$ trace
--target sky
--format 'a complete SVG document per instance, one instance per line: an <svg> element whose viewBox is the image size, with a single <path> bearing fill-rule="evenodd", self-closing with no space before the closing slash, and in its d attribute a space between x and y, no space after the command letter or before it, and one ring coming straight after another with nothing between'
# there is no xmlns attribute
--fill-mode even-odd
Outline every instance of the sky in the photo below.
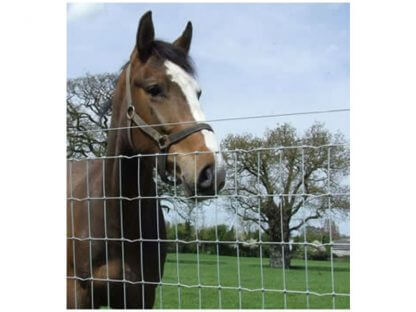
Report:
<svg viewBox="0 0 416 312"><path fill-rule="evenodd" d="M91 73L117 72L127 60L134 46L139 18L148 10L152 10L156 36L162 40L173 41L181 34L189 20L193 23L193 39L190 53L196 65L199 84L203 91L201 103L208 120L221 118L349 108L349 4L223 4L159 4L148 3L144 4L69 4L67 12L67 72L69 79ZM274 127L277 122L290 122L301 131L307 128L315 121L322 121L333 131L340 130L349 139L349 112L329 114L213 123L214 128L221 139L228 133L250 132L261 135L267 127Z"/></svg>
<svg viewBox="0 0 416 312"><path fill-rule="evenodd" d="M227 4L223 3L167 4L144 3L140 4L67 4L67 78L81 77L87 73L94 74L118 71L127 60L134 46L139 19L146 11L151 10L157 38L171 42L181 34L189 20L193 23L193 36L190 54L196 65L198 81L202 89L201 105L208 120L226 118L349 108L349 69L350 65L349 46L349 4L286 4L282 3L262 4ZM248 132L261 136L266 129L275 127L277 123L290 122L301 133L316 121L324 122L330 130L342 132L349 141L349 112L327 114L219 122L211 123L219 139L230 133L242 134ZM343 225L342 232L347 231Z"/></svg>

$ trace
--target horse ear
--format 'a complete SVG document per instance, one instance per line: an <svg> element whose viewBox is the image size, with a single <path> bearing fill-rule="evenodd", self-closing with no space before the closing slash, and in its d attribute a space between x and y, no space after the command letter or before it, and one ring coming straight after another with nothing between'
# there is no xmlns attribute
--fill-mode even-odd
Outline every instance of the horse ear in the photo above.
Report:
<svg viewBox="0 0 416 312"><path fill-rule="evenodd" d="M152 12L148 11L141 17L138 28L136 42L136 46L139 54L139 58L142 62L146 62L146 60L150 57L153 43L155 35L154 30L152 19Z"/></svg>
<svg viewBox="0 0 416 312"><path fill-rule="evenodd" d="M192 39L192 23L189 21L187 24L185 29L181 36L173 42L173 45L178 47L182 49L187 53L189 52L190 47Z"/></svg>

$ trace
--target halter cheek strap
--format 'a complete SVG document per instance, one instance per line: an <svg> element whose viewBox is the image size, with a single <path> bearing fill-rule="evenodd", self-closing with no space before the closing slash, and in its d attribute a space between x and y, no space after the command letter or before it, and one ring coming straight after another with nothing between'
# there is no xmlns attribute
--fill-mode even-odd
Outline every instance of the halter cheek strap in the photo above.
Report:
<svg viewBox="0 0 416 312"><path fill-rule="evenodd" d="M133 122L137 126L154 141L157 143L161 154L157 159L158 163L158 172L162 180L167 183L173 185L174 183L170 180L168 178L166 174L167 156L168 151L171 145L176 143L184 139L194 133L203 130L207 130L213 132L211 126L205 123L199 123L191 127L186 128L177 132L167 135L160 134L158 131L149 125L135 112L135 108L132 102L132 99L130 85L130 74L131 68L130 62L126 70L126 86L127 108L127 127L129 128L127 131L128 142L133 150L137 150L132 139L132 126Z"/></svg>

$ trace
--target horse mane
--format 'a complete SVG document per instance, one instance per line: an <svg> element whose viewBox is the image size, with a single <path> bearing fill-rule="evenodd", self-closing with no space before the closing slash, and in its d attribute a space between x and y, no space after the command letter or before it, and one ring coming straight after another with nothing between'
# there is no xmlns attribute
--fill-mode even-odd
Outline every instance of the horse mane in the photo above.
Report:
<svg viewBox="0 0 416 312"><path fill-rule="evenodd" d="M194 63L191 57L182 49L173 45L173 44L164 41L158 40L154 40L152 47L152 53L158 56L162 60L168 60L176 64L182 68L188 73L195 76L196 74ZM127 61L120 69L120 73L125 70L128 65L130 61Z"/></svg>
<svg viewBox="0 0 416 312"><path fill-rule="evenodd" d="M163 60L168 60L178 65L188 73L193 76L197 75L196 74L194 63L191 57L182 49L173 45L173 44L160 40L154 40L152 48L152 53L156 55ZM113 101L109 100L104 103L100 112L100 118L101 118L111 111L112 107L112 102ZM126 69L130 61L127 61L120 69L119 75ZM119 76L115 84L116 86L118 82Z"/></svg>
<svg viewBox="0 0 416 312"><path fill-rule="evenodd" d="M184 50L169 43L158 40L153 41L153 50L152 52L159 56L163 60L168 60L176 64L182 68L191 75L195 75L195 70L193 62L191 58Z"/></svg>

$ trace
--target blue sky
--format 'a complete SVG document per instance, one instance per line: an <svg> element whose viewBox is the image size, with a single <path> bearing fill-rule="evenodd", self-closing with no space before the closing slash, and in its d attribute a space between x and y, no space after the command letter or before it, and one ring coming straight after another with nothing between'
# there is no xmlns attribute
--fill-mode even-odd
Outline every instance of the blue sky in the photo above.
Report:
<svg viewBox="0 0 416 312"><path fill-rule="evenodd" d="M148 10L152 10L156 36L162 40L172 41L180 35L188 20L192 20L194 31L191 53L197 68L198 79L203 91L201 100L207 119L332 109L349 107L349 4L343 4L203 4L69 4L67 28L67 71L69 79L90 73L116 72L127 59L134 45L138 22L142 14ZM220 138L230 132L236 133L251 132L261 135L267 127L274 127L277 122L290 122L302 131L316 120L325 122L331 130L341 130L349 139L349 112L335 114L223 122L212 124Z"/></svg>
<svg viewBox="0 0 416 312"><path fill-rule="evenodd" d="M188 20L193 22L193 39L190 53L196 65L199 83L203 91L201 102L208 120L222 118L345 108L349 108L349 4L343 4L185 4L86 4L68 5L67 34L67 77L72 78L91 73L117 72L127 60L135 43L138 22L142 14L152 9L156 35L160 40L173 41L182 33ZM301 131L307 128L315 121L323 121L331 131L340 130L349 140L349 112L331 114L220 122L212 124L220 140L228 133L240 133L249 132L262 135L265 129L275 127L277 122L290 122ZM341 232L349 234L349 221L339 223ZM213 214L207 214L208 220Z"/></svg>

